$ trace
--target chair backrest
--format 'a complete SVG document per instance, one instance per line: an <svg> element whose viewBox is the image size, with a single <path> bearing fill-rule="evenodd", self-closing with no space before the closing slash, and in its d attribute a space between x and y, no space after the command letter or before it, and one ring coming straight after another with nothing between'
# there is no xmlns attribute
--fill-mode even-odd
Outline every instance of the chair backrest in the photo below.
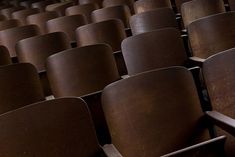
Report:
<svg viewBox="0 0 235 157"><path fill-rule="evenodd" d="M203 113L201 109L199 100L193 78L190 71L182 67L174 67L172 68L164 69L152 71L133 76L116 82L107 86L103 91L102 96L102 105L113 143L123 156L143 156L154 157L163 155L182 148L194 142L195 138L203 140L204 137L208 136L208 132L200 124Z"/></svg>
<svg viewBox="0 0 235 157"><path fill-rule="evenodd" d="M132 14L134 14L134 0L103 0L103 7L109 7L113 6L126 5L128 6Z"/></svg>
<svg viewBox="0 0 235 157"><path fill-rule="evenodd" d="M27 24L26 21L27 16L34 14L35 14L39 13L39 9L35 8L31 9L26 9L18 11L12 13L12 18L15 19L16 19L20 21L22 25L26 25Z"/></svg>
<svg viewBox="0 0 235 157"><path fill-rule="evenodd" d="M42 12L44 12L47 5L53 4L54 3L53 0L43 0L45 1L41 1L33 3L31 5L32 8L37 8Z"/></svg>
<svg viewBox="0 0 235 157"><path fill-rule="evenodd" d="M98 143L89 111L84 101L78 98L62 98L33 104L29 106L10 112L0 116L0 125L2 126L0 132L0 139L8 142L1 147L1 154L5 157L12 157L23 156L27 157L38 156L54 156L58 157L73 156L85 157L92 156L100 156L101 148Z"/></svg>
<svg viewBox="0 0 235 157"><path fill-rule="evenodd" d="M57 3L51 4L46 6L45 10L48 11L56 11L60 16L64 16L65 14L65 12L66 8L67 8L73 5L73 2L59 2L61 3Z"/></svg>
<svg viewBox="0 0 235 157"><path fill-rule="evenodd" d="M188 25L194 21L200 18L205 17L211 15L220 13L225 12L225 9L223 0L194 0L187 2L183 4L182 3L181 9L181 13L185 28L187 28Z"/></svg>
<svg viewBox="0 0 235 157"><path fill-rule="evenodd" d="M235 28L235 12L227 12L209 16L195 21L188 25L188 32L193 56L199 57L202 58L206 58L212 55L225 50L228 49L235 47L235 31L233 31Z"/></svg>
<svg viewBox="0 0 235 157"><path fill-rule="evenodd" d="M12 63L9 52L8 51L6 47L0 45L0 66L5 65L7 65Z"/></svg>
<svg viewBox="0 0 235 157"><path fill-rule="evenodd" d="M26 18L28 24L33 24L37 25L40 29L40 31L42 34L46 34L47 33L46 22L49 20L59 17L59 15L54 11L52 12L45 12L41 13L28 16L27 19Z"/></svg>
<svg viewBox="0 0 235 157"><path fill-rule="evenodd" d="M0 97L1 101L0 106L0 112L1 114L5 112L19 108L30 104L36 102L44 100L44 96L43 93L38 74L35 68L31 64L25 63L21 63L23 64L15 64L3 66L0 67Z"/></svg>
<svg viewBox="0 0 235 157"><path fill-rule="evenodd" d="M160 8L172 8L171 3L171 1L169 0L139 0L135 2L134 5L135 12L136 14L148 11L154 10Z"/></svg>
<svg viewBox="0 0 235 157"><path fill-rule="evenodd" d="M207 89L208 93L212 106L213 110L215 110L228 116L234 119L235 118L234 107L235 100L234 97L235 85L234 81L235 77L235 64L233 60L235 56L235 49L233 48L228 50L227 50L214 55L210 57L203 63L203 67L202 69L203 75ZM222 134L227 136L227 139L225 147L228 156L234 156L235 154L234 145L235 147L235 142L234 137L225 132L218 128L217 133L221 135Z"/></svg>
<svg viewBox="0 0 235 157"><path fill-rule="evenodd" d="M7 48L9 52L11 57L16 57L15 46L16 43L20 40L34 36L35 36L40 34L39 29L36 25L25 25L27 26L22 26L8 29L0 31L0 43Z"/></svg>
<svg viewBox="0 0 235 157"><path fill-rule="evenodd" d="M169 27L173 27L177 28L178 27L173 10L169 8L161 8L159 9L158 9L134 15L130 18L130 25L132 32L133 36L134 35L159 29Z"/></svg>
<svg viewBox="0 0 235 157"><path fill-rule="evenodd" d="M185 65L187 58L182 39L181 38L179 30L172 28L167 28L165 29L161 29L133 36L125 39L122 43L122 51L129 75L131 75L142 72L159 68L167 67L172 66L181 66Z"/></svg>
<svg viewBox="0 0 235 157"><path fill-rule="evenodd" d="M56 54L49 57L47 61L47 72L53 95L56 97L73 96L80 96L96 92L102 90L106 85L119 79L120 78L111 49L109 46L102 44L92 45L84 47L72 49L67 50Z"/></svg>
<svg viewBox="0 0 235 157"><path fill-rule="evenodd" d="M124 38L126 38L126 36L123 23L120 20L114 19L111 20L103 21L102 22L94 23L79 27L76 31L76 35L77 43L78 47L95 44L100 43L104 43L108 44L112 47L113 51L117 51L121 50L121 43Z"/></svg>
<svg viewBox="0 0 235 157"><path fill-rule="evenodd" d="M82 15L71 15L69 16L60 17L53 19L49 20L46 22L47 28L48 33L55 32L63 32L67 34L71 41L75 41L76 40L76 36L75 32L77 28L83 25L87 24L87 22L84 16Z"/></svg>
<svg viewBox="0 0 235 157"><path fill-rule="evenodd" d="M93 3L88 3L90 4L85 4L73 6L67 8L65 12L66 16L73 15L81 14L85 16L88 23L91 23L92 22L91 17L92 10L93 11L100 8L99 7L98 5Z"/></svg>
<svg viewBox="0 0 235 157"><path fill-rule="evenodd" d="M25 7L21 6L17 7L13 7L7 8L0 10L0 14L4 15L7 19L11 19L12 18L12 14L13 12L25 9Z"/></svg>
<svg viewBox="0 0 235 157"><path fill-rule="evenodd" d="M175 3L177 10L178 13L181 13L181 5L186 2L193 1L191 0L175 0Z"/></svg>
<svg viewBox="0 0 235 157"><path fill-rule="evenodd" d="M129 19L131 15L130 11L128 7L129 6L123 5L119 5L121 6L116 6L104 8L96 10L92 12L92 18L93 22L99 22L111 19L117 19L121 20L124 24L124 25L127 29L129 26Z"/></svg>
<svg viewBox="0 0 235 157"><path fill-rule="evenodd" d="M35 2L42 1L40 0L19 0L19 6L22 6L29 9L31 8L31 4Z"/></svg>
<svg viewBox="0 0 235 157"><path fill-rule="evenodd" d="M54 32L56 33L51 33L43 35L33 37L21 40L16 44L16 51L19 62L28 62L34 65L39 72L45 70L45 66L46 60L49 56L56 53L70 48L70 44L69 39L63 32Z"/></svg>
<svg viewBox="0 0 235 157"><path fill-rule="evenodd" d="M78 0L78 1L80 5L93 3L99 5L100 9L102 6L102 4L103 0Z"/></svg>
<svg viewBox="0 0 235 157"><path fill-rule="evenodd" d="M19 20L13 19L8 20L0 21L0 31L11 28L20 26L21 24Z"/></svg>

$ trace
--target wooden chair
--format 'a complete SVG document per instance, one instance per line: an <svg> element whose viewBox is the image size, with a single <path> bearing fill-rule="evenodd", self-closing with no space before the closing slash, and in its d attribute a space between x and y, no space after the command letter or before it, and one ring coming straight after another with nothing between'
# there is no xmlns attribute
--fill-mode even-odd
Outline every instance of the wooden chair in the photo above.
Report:
<svg viewBox="0 0 235 157"><path fill-rule="evenodd" d="M134 14L134 0L103 0L103 7L109 7L113 6L126 5L128 6L132 14Z"/></svg>
<svg viewBox="0 0 235 157"><path fill-rule="evenodd" d="M33 9L26 9L18 11L12 13L12 18L15 19L19 20L20 21L22 25L26 25L27 24L26 21L27 16L39 13L39 9L35 8Z"/></svg>
<svg viewBox="0 0 235 157"><path fill-rule="evenodd" d="M13 12L25 9L25 7L21 6L17 7L13 7L7 8L0 10L0 14L4 15L7 19L11 19L12 18L12 14Z"/></svg>
<svg viewBox="0 0 235 157"><path fill-rule="evenodd" d="M158 29L169 27L173 27L177 28L178 27L173 10L169 8L160 8L162 9L158 9L142 13L134 15L130 18L130 25L132 32L133 35L135 35L146 32L152 31Z"/></svg>
<svg viewBox="0 0 235 157"><path fill-rule="evenodd" d="M95 23L94 23L79 27L76 31L77 47L85 46L100 43L105 43L111 46L111 47L114 52L115 57L119 71L121 75L125 75L126 73L126 69L122 54L120 51L121 49L121 43L124 38L126 38L126 36L123 23L120 20L115 19L104 21L101 22Z"/></svg>
<svg viewBox="0 0 235 157"><path fill-rule="evenodd" d="M94 3L92 4L97 4L101 9L103 0L78 0L78 1L80 5Z"/></svg>
<svg viewBox="0 0 235 157"><path fill-rule="evenodd" d="M41 101L45 99L43 93L39 79L37 72L33 65L27 63L24 63L20 64L14 64L0 67L0 100L1 98L0 112L1 114L30 104L36 102ZM1 151L2 153L2 148Z"/></svg>
<svg viewBox="0 0 235 157"><path fill-rule="evenodd" d="M153 0L139 0L135 2L134 5L135 12L136 14L148 11L154 10L160 8L172 8L171 3L171 1L169 0L157 0L159 1Z"/></svg>
<svg viewBox="0 0 235 157"><path fill-rule="evenodd" d="M208 112L212 114L213 114L214 110L224 114L234 119L230 120L235 122L234 117L235 119L234 108L234 101L235 103L234 97L235 85L234 81L235 77L235 71L233 58L235 57L235 49L234 48L227 50L214 55L205 60L203 64L203 69L202 69L205 82L211 103L213 111ZM231 157L235 155L234 145L235 147L235 138L233 137L229 134L224 131L220 130L219 129L218 134L226 134L228 137L225 147L226 148L227 156Z"/></svg>
<svg viewBox="0 0 235 157"><path fill-rule="evenodd" d="M46 96L51 95L51 91L46 72L45 63L46 65L46 59L51 55L70 48L70 44L69 39L66 34L65 34L61 32L54 32L56 33L51 33L43 35L33 37L18 41L16 45L16 51L18 59L19 62L26 63L24 62L33 64L36 68L39 74L44 93Z"/></svg>
<svg viewBox="0 0 235 157"><path fill-rule="evenodd" d="M98 142L91 117L87 107L84 101L78 98L63 98L54 100L37 103L31 105L5 114L0 116L0 123L1 127L0 134L0 140L8 142L1 147L1 154L5 157L12 157L23 156L27 157L38 156L52 156L61 157L70 156L89 157L93 156L100 157L105 156L101 147Z"/></svg>
<svg viewBox="0 0 235 157"><path fill-rule="evenodd" d="M172 28L168 28L164 29L161 29L133 36L125 39L122 43L122 51L127 68L128 74L132 75L146 71L155 69L160 68L172 66L181 66L186 65L187 60L187 56L184 47L182 39L181 39L179 30Z"/></svg>
<svg viewBox="0 0 235 157"><path fill-rule="evenodd" d="M73 5L73 2L59 2L61 3L57 3L51 4L46 6L45 10L48 11L56 11L60 16L64 16L65 14L65 12L66 8L67 8Z"/></svg>
<svg viewBox="0 0 235 157"><path fill-rule="evenodd" d="M67 34L71 41L76 41L76 36L75 32L76 28L77 28L83 25L87 24L87 22L84 16L82 15L73 15L69 16L60 17L53 19L49 20L46 22L47 28L47 30L49 33L54 32L63 32Z"/></svg>
<svg viewBox="0 0 235 157"><path fill-rule="evenodd" d="M26 18L27 23L29 24L33 24L37 25L40 29L41 34L45 34L47 33L46 22L49 20L59 17L59 15L54 11L52 12L45 12L37 14L31 15Z"/></svg>
<svg viewBox="0 0 235 157"><path fill-rule="evenodd" d="M235 32L233 31L235 27L235 12L229 12L225 13L221 13L216 15L212 15L195 21L188 25L188 30L189 38L192 50L192 53L194 57L193 59L195 59L200 58L205 59L208 57L221 51L235 47L234 38L235 40ZM225 25L226 23L226 29L225 27L224 29Z"/></svg>
<svg viewBox="0 0 235 157"><path fill-rule="evenodd" d="M187 156L207 157L211 156L216 157L223 156L223 146L209 149L203 147L201 152L199 148L196 152L192 151L191 154L180 154L188 149L178 150L210 138L208 131L206 118L201 109L192 75L188 70L182 67L174 67L165 69L151 71L144 73L125 79L119 81L109 85L103 90L102 97L102 105L111 135L113 147L116 147L122 156L128 157L137 156L144 156L153 157L160 156L165 157L172 156L189 157Z"/></svg>
<svg viewBox="0 0 235 157"><path fill-rule="evenodd" d="M129 19L131 15L130 11L128 7L129 6L123 5L119 6L116 6L104 8L93 11L91 17L92 15L92 21L95 22L99 22L111 19L117 19L121 20L124 24L125 28L129 28Z"/></svg>
<svg viewBox="0 0 235 157"><path fill-rule="evenodd" d="M82 97L88 104L91 110L92 115L95 123L98 136L100 143L103 144L110 142L109 139L107 127L104 119L102 110L100 102L100 91L108 84L120 79L113 55L110 47L104 44L99 44L97 45L93 45L72 49L66 50L57 54L50 56L47 61L47 72L53 95L56 97L77 96Z"/></svg>
<svg viewBox="0 0 235 157"><path fill-rule="evenodd" d="M88 3L90 4L85 4L73 6L67 8L65 12L66 17L67 16L81 14L85 16L88 23L91 23L92 22L91 15L92 11L93 11L100 8L99 7L98 5L93 3Z"/></svg>
<svg viewBox="0 0 235 157"><path fill-rule="evenodd" d="M0 66L5 65L11 64L12 63L9 52L8 51L6 47L2 46L0 46Z"/></svg>
<svg viewBox="0 0 235 157"><path fill-rule="evenodd" d="M53 4L55 2L52 0L45 0L43 1L35 2L31 4L31 7L33 8L37 8L41 11L39 12L44 12L47 5Z"/></svg>
<svg viewBox="0 0 235 157"><path fill-rule="evenodd" d="M181 5L186 2L193 1L191 0L175 0L175 3L177 10L178 13L181 13Z"/></svg>
<svg viewBox="0 0 235 157"><path fill-rule="evenodd" d="M24 1L20 0L19 2L19 6L22 6L28 9L30 9L33 2L34 3L42 0L22 0Z"/></svg>
<svg viewBox="0 0 235 157"><path fill-rule="evenodd" d="M203 17L216 14L225 12L225 9L223 0L194 0L182 4L181 9L181 13L183 20L185 29L188 25L194 21Z"/></svg>
<svg viewBox="0 0 235 157"><path fill-rule="evenodd" d="M19 20L11 19L12 20L8 20L0 21L0 31L7 29L16 27L21 26L21 24Z"/></svg>
<svg viewBox="0 0 235 157"><path fill-rule="evenodd" d="M0 31L0 39L1 45L5 46L8 50L10 54L11 57L16 57L15 46L16 43L20 40L34 36L38 35L40 34L39 29L36 25L25 25L27 26L23 26L7 29Z"/></svg>

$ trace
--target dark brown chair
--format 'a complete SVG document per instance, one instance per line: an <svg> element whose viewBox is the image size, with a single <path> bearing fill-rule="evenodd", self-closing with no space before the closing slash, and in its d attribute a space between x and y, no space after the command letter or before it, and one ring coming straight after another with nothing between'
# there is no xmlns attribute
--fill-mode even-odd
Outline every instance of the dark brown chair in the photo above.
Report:
<svg viewBox="0 0 235 157"><path fill-rule="evenodd" d="M171 3L171 1L169 0L139 0L135 2L134 5L135 12L136 14L148 11L154 10L160 8L172 8Z"/></svg>
<svg viewBox="0 0 235 157"><path fill-rule="evenodd" d="M81 14L85 16L87 20L88 23L91 23L92 22L91 15L92 11L97 10L95 9L99 9L99 6L98 5L93 3L88 3L90 4L85 4L73 6L67 8L65 12L66 16L72 15L76 15Z"/></svg>
<svg viewBox="0 0 235 157"><path fill-rule="evenodd" d="M234 105L235 101L234 97L235 85L234 81L235 77L235 64L233 58L234 60L235 54L235 49L233 48L219 53L212 56L207 59L203 64L203 74L207 89L212 106L213 110L217 111L224 114L230 117L234 119L231 121L235 121ZM232 157L235 156L235 152L234 148L235 144L235 138L225 132L219 129L218 133L221 134L226 134L228 137L225 147L228 153L228 157Z"/></svg>
<svg viewBox="0 0 235 157"><path fill-rule="evenodd" d="M235 28L235 12L229 12L225 13L221 13L216 15L212 15L195 21L188 25L188 31L190 43L191 43L192 53L194 57L198 57L204 59L208 57L221 51L235 47L235 32L233 31Z"/></svg>
<svg viewBox="0 0 235 157"><path fill-rule="evenodd" d="M134 0L103 0L103 7L109 7L113 6L126 5L128 6L132 14L134 14Z"/></svg>
<svg viewBox="0 0 235 157"><path fill-rule="evenodd" d="M160 8L162 9L158 9L142 13L134 15L130 18L130 25L132 32L133 36L134 35L159 29L169 27L173 27L177 28L178 27L173 10L169 8Z"/></svg>
<svg viewBox="0 0 235 157"><path fill-rule="evenodd" d="M123 5L119 5L121 6L116 6L104 8L93 11L91 16L92 16L93 23L94 22L99 22L111 19L117 19L121 20L124 24L125 27L128 28L129 28L129 19L131 15L130 11L128 7L129 6Z"/></svg>
<svg viewBox="0 0 235 157"><path fill-rule="evenodd" d="M34 3L40 1L44 1L42 0L19 0L19 6L22 6L28 9L30 9L33 2Z"/></svg>
<svg viewBox="0 0 235 157"><path fill-rule="evenodd" d="M125 39L122 43L122 51L127 68L128 74L132 75L146 71L155 69L160 68L172 66L181 66L186 65L187 57L184 47L183 42L181 38L179 30L172 28L167 28L165 29L161 29L133 36Z"/></svg>
<svg viewBox="0 0 235 157"><path fill-rule="evenodd" d="M52 11L54 12L45 12L37 14L31 15L26 18L27 23L29 24L33 24L37 25L40 29L41 34L45 34L47 33L46 22L49 20L59 17L59 16L56 12Z"/></svg>
<svg viewBox="0 0 235 157"><path fill-rule="evenodd" d="M186 2L193 1L191 0L175 0L175 3L177 10L178 13L181 13L181 5Z"/></svg>
<svg viewBox="0 0 235 157"><path fill-rule="evenodd" d="M47 72L53 95L56 97L74 96L78 96L83 98L87 102L92 114L93 119L95 124L98 137L101 144L104 144L110 142L109 136L106 124L104 118L103 113L100 102L101 90L108 84L120 79L111 48L107 45L103 44L99 44L97 45L93 45L67 50L54 55L50 56L47 61Z"/></svg>
<svg viewBox="0 0 235 157"><path fill-rule="evenodd" d="M19 62L28 62L32 64L36 67L37 71L40 72L45 71L45 67L46 59L51 55L56 53L70 48L69 38L62 32L54 32L56 33L51 33L43 35L32 37L18 41L16 44L16 52Z"/></svg>
<svg viewBox="0 0 235 157"><path fill-rule="evenodd" d="M22 26L8 29L0 31L0 41L1 45L5 46L8 50L10 54L11 57L16 57L15 46L16 43L20 40L34 36L38 35L40 34L39 29L36 25L25 25L27 26Z"/></svg>
<svg viewBox="0 0 235 157"><path fill-rule="evenodd" d="M0 66L5 65L7 65L12 63L9 52L8 51L6 47L0 45Z"/></svg>
<svg viewBox="0 0 235 157"><path fill-rule="evenodd" d="M89 45L100 43L105 43L111 46L114 52L114 55L116 60L120 75L125 75L126 73L126 69L122 54L120 51L121 49L121 44L122 40L126 38L126 36L123 23L120 20L116 19L111 19L113 20L101 21L103 22L94 23L79 27L76 31L77 46L79 47Z"/></svg>
<svg viewBox="0 0 235 157"><path fill-rule="evenodd" d="M45 10L48 11L56 11L60 16L64 16L65 14L65 12L66 8L67 8L73 5L73 2L59 2L61 3L57 3L51 4L46 6Z"/></svg>
<svg viewBox="0 0 235 157"><path fill-rule="evenodd" d="M12 18L15 19L19 20L20 21L22 25L26 25L27 24L26 21L27 16L39 13L39 9L35 8L33 9L26 9L18 11L12 13Z"/></svg>
<svg viewBox="0 0 235 157"><path fill-rule="evenodd" d="M47 5L53 4L54 3L53 0L45 0L43 1L35 2L31 4L31 8L37 8L41 11L39 12L44 12Z"/></svg>
<svg viewBox="0 0 235 157"><path fill-rule="evenodd" d="M0 31L11 28L21 26L21 24L19 20L11 19L9 20L0 21Z"/></svg>
<svg viewBox="0 0 235 157"><path fill-rule="evenodd" d="M24 63L20 64L14 64L0 67L0 97L1 101L0 108L0 112L1 114L30 104L36 102L41 101L45 99L43 93L37 72L33 65L27 63ZM2 153L2 148L1 151Z"/></svg>
<svg viewBox="0 0 235 157"><path fill-rule="evenodd" d="M50 33L51 32L63 32L67 34L71 41L75 41L76 40L76 36L75 32L77 28L83 25L87 24L87 22L84 16L82 15L70 15L72 16L57 17L59 18L52 19L47 21L46 23L47 27L47 31Z"/></svg>
<svg viewBox="0 0 235 157"><path fill-rule="evenodd" d="M103 0L78 0L78 1L80 5L94 3L92 4L97 4L101 9Z"/></svg>
<svg viewBox="0 0 235 157"><path fill-rule="evenodd" d="M225 9L223 0L194 0L192 1L187 2L183 4L182 3L181 9L181 13L184 24L184 26L186 29L188 25L194 21L200 18L205 17L211 15L220 13L225 12Z"/></svg>
<svg viewBox="0 0 235 157"><path fill-rule="evenodd" d="M102 97L102 105L110 132L111 133L112 143L123 156L128 157L144 157L142 156L151 157L161 156L163 155L205 140L210 138L207 127L206 118L203 113L200 106L200 102L198 98L197 92L192 75L186 68L180 67L174 67L165 69L151 71L144 73L125 79L121 80L109 85L103 90ZM205 149L203 154L192 152L192 155L177 155L183 157L195 156L200 157L222 157L223 147L216 147L209 150ZM172 156L168 154L165 156ZM178 151L179 153L183 151Z"/></svg>
<svg viewBox="0 0 235 157"><path fill-rule="evenodd" d="M63 157L67 156L92 157L100 157L104 156L102 149L98 142L88 108L84 101L78 98L63 98L54 100L37 103L31 105L5 114L0 116L0 126L1 124L0 137L0 141L4 141L8 142L1 147L1 155L5 157L13 157L22 156L26 157L39 156L50 156Z"/></svg>
<svg viewBox="0 0 235 157"><path fill-rule="evenodd" d="M12 14L13 12L25 9L25 7L21 6L17 7L13 7L7 8L0 10L0 14L4 15L7 19L11 19L12 18Z"/></svg>

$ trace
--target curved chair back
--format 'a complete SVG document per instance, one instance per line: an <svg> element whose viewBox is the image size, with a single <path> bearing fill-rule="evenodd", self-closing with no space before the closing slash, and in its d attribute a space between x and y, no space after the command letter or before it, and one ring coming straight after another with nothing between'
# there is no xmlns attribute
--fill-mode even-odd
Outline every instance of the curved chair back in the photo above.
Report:
<svg viewBox="0 0 235 157"><path fill-rule="evenodd" d="M91 17L92 10L93 11L100 8L99 7L98 5L93 3L88 3L90 4L85 4L73 6L67 8L65 12L66 16L75 15L81 14L84 15L88 23L91 23L92 22Z"/></svg>
<svg viewBox="0 0 235 157"><path fill-rule="evenodd" d="M186 64L187 58L182 39L181 38L179 30L172 28L165 29L161 29L133 36L125 39L122 43L122 51L129 75L133 75L139 73L150 70L172 66L182 66Z"/></svg>
<svg viewBox="0 0 235 157"><path fill-rule="evenodd" d="M53 19L49 20L46 22L47 28L48 33L55 32L63 32L67 34L71 41L75 41L76 39L76 33L75 35L76 28L77 28L83 25L87 24L87 22L84 16L82 15L73 15L69 16L60 17Z"/></svg>
<svg viewBox="0 0 235 157"><path fill-rule="evenodd" d="M13 19L8 20L0 21L0 31L7 29L16 27L21 26L21 24L19 20Z"/></svg>
<svg viewBox="0 0 235 157"><path fill-rule="evenodd" d="M26 9L18 11L12 13L12 18L15 19L19 20L20 21L22 25L26 25L27 24L26 21L27 16L39 13L39 9L35 8L33 9Z"/></svg>
<svg viewBox="0 0 235 157"><path fill-rule="evenodd" d="M206 58L212 55L225 50L235 47L235 32L233 31L235 28L235 12L228 12L226 13L222 13L203 18L195 21L188 25L188 33L193 55L194 56L205 59Z"/></svg>
<svg viewBox="0 0 235 157"><path fill-rule="evenodd" d="M201 119L203 115L193 78L191 74L187 69L180 67L175 67L166 69L156 70L141 74L121 80L107 86L102 93L102 105L110 132L113 143L123 156L146 156L151 157L164 155L165 154L182 148L195 142L195 140L202 140L206 137L209 137L206 129L202 126Z"/></svg>
<svg viewBox="0 0 235 157"><path fill-rule="evenodd" d="M103 0L103 7L109 7L113 6L126 5L128 6L132 14L134 14L134 0Z"/></svg>
<svg viewBox="0 0 235 157"><path fill-rule="evenodd" d="M33 103L44 100L45 99L43 93L38 74L36 70L33 65L26 63L21 63L19 64L14 64L0 67L0 97L1 101L0 108L0 112L1 114L30 104Z"/></svg>
<svg viewBox="0 0 235 157"><path fill-rule="evenodd" d="M55 97L74 96L80 96L96 92L102 90L106 85L119 79L120 77L118 73L114 58L110 47L106 45L102 44L92 45L84 47L67 50L57 54L50 56L47 61L47 72L53 93Z"/></svg>
<svg viewBox="0 0 235 157"><path fill-rule="evenodd" d="M235 77L235 64L233 60L235 56L235 49L233 48L228 50L227 50L214 55L210 57L203 63L203 67L202 70L209 97L212 105L213 110L215 110L228 116L234 119L235 118L234 107L235 100L234 97L235 85L234 81ZM235 141L233 136L218 128L217 133L221 135L222 134L227 136L227 140L225 145L225 149L228 154L226 155L230 156L234 156L235 154L234 145L235 147Z"/></svg>
<svg viewBox="0 0 235 157"><path fill-rule="evenodd" d="M1 127L0 136L0 140L7 140L8 143L1 147L1 152L4 157L12 157L23 156L27 157L38 156L55 156L59 157L72 156L86 157L91 156L101 156L102 150L98 143L92 121L87 106L84 101L78 98L63 98L54 100L37 103L31 105L0 116L0 123Z"/></svg>
<svg viewBox="0 0 235 157"><path fill-rule="evenodd" d="M158 1L154 0L139 0L135 2L134 5L135 12L136 14L148 11L154 10L160 8L172 8L171 3L171 1L169 0L156 0Z"/></svg>
<svg viewBox="0 0 235 157"><path fill-rule="evenodd" d="M92 18L93 22L99 22L111 19L117 19L121 20L124 24L124 25L127 29L129 26L129 19L131 15L130 11L128 7L129 6L123 5L119 6L116 6L104 8L96 10L92 12Z"/></svg>
<svg viewBox="0 0 235 157"><path fill-rule="evenodd" d="M158 9L142 13L134 15L130 18L130 25L132 32L133 36L134 35L146 32L151 31L158 29L169 27L173 27L177 28L178 27L173 10L169 8L160 8L162 9Z"/></svg>
<svg viewBox="0 0 235 157"><path fill-rule="evenodd" d="M66 8L67 8L73 5L73 2L61 2L52 4L46 6L45 10L48 11L56 11L60 16L64 16L65 14L65 12Z"/></svg>
<svg viewBox="0 0 235 157"><path fill-rule="evenodd" d="M91 3L99 5L100 9L102 6L102 4L103 0L78 0L79 4L81 5L86 4L90 4Z"/></svg>
<svg viewBox="0 0 235 157"><path fill-rule="evenodd" d="M113 51L119 51L121 48L121 43L124 38L126 38L126 36L123 23L119 20L116 19L110 20L94 23L82 26L76 29L76 35L77 43L78 47L100 43L104 43L108 44L112 47Z"/></svg>
<svg viewBox="0 0 235 157"><path fill-rule="evenodd" d="M11 19L12 18L12 14L13 12L25 9L25 7L21 6L17 7L13 7L7 8L0 10L0 14L4 15L7 19Z"/></svg>
<svg viewBox="0 0 235 157"><path fill-rule="evenodd" d="M40 31L42 34L46 34L47 33L46 22L49 20L59 17L59 16L56 12L52 11L54 12L45 12L41 13L28 16L27 19L26 18L28 24L33 24L37 25L40 29Z"/></svg>
<svg viewBox="0 0 235 157"><path fill-rule="evenodd" d="M37 8L41 11L39 12L44 12L47 5L53 4L54 3L53 0L43 0L45 1L41 1L33 3L31 5L32 8Z"/></svg>
<svg viewBox="0 0 235 157"><path fill-rule="evenodd" d="M11 57L16 57L15 46L18 41L23 39L38 35L40 34L39 29L36 25L25 25L27 26L22 26L8 29L0 31L0 40L1 44L7 48L9 52Z"/></svg>
<svg viewBox="0 0 235 157"><path fill-rule="evenodd" d="M70 43L68 38L65 33L59 32L54 32L56 33L51 33L43 35L33 37L21 40L16 44L16 51L19 62L28 62L34 65L36 68L38 72L43 71L45 71L45 67L46 59L51 55L70 48Z"/></svg>
<svg viewBox="0 0 235 157"><path fill-rule="evenodd" d="M223 0L194 0L192 1L187 2L183 4L182 3L181 12L181 13L185 28L187 28L188 25L194 21L200 18L205 17L211 15L220 13L225 12L225 9Z"/></svg>

